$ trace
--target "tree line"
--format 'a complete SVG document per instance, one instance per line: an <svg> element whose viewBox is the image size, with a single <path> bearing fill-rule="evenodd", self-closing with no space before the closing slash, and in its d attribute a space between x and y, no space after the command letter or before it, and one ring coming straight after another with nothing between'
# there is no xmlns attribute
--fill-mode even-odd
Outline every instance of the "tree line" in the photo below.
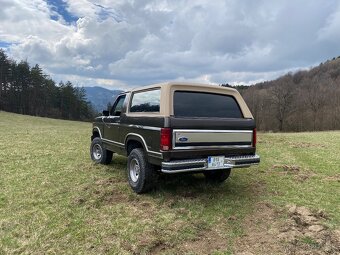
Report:
<svg viewBox="0 0 340 255"><path fill-rule="evenodd" d="M90 120L94 115L94 111L90 103L86 99L85 89L76 87L69 81L65 83L61 82L57 85L49 76L44 73L41 67L37 64L31 68L27 61L21 61L18 63L8 57L2 49L0 49L0 110L22 114L46 117L67 119L72 120Z"/></svg>
<svg viewBox="0 0 340 255"><path fill-rule="evenodd" d="M289 73L275 80L259 83L252 86L236 86L244 98L247 104L253 113L258 129L266 131L292 131L296 132L307 131L340 130L340 57L338 57L320 64L320 65L309 70L302 70L295 73ZM221 86L231 86L226 83Z"/></svg>
<svg viewBox="0 0 340 255"><path fill-rule="evenodd" d="M252 86L232 86L228 84L221 85L233 87L239 90L254 115L258 129L265 131L309 131L332 130L340 129L340 57L327 61L309 70L304 70L293 73L289 73L275 80L259 83ZM70 82L56 84L49 76L45 74L39 64L31 67L27 61L16 62L8 57L2 49L0 49L0 110L30 115L77 120L90 120L95 114L93 108L86 98L85 92L83 88L76 87Z"/></svg>

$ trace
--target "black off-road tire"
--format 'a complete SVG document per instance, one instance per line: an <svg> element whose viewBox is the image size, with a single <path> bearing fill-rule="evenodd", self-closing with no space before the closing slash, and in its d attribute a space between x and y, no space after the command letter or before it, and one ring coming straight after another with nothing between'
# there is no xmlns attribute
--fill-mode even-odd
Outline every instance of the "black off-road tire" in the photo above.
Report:
<svg viewBox="0 0 340 255"><path fill-rule="evenodd" d="M90 148L90 154L91 158L95 163L106 164L110 164L112 160L113 152L108 150L103 147L102 140L98 137L97 137L92 140Z"/></svg>
<svg viewBox="0 0 340 255"><path fill-rule="evenodd" d="M206 180L210 182L221 183L225 181L230 176L231 170L232 169L221 169L219 170L215 170L205 171L204 173Z"/></svg>
<svg viewBox="0 0 340 255"><path fill-rule="evenodd" d="M155 185L158 176L154 166L147 161L146 155L143 149L139 148L134 148L130 153L127 160L127 170L128 180L131 187L133 191L139 194L144 193L151 190Z"/></svg>

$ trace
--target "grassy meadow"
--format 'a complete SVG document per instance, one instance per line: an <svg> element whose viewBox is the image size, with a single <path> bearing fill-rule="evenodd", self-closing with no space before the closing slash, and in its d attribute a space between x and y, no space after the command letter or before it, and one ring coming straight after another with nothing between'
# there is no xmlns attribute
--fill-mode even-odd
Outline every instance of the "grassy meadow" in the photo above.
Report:
<svg viewBox="0 0 340 255"><path fill-rule="evenodd" d="M286 222L288 216L287 205L303 206L314 212L321 210L325 216L321 223L331 230L337 230L340 225L340 131L307 133L258 133L258 153L262 160L260 166L244 169L235 169L228 180L220 185L207 184L202 175L161 176L157 189L150 193L143 195L134 194L128 185L126 174L126 158L115 155L111 164L107 166L92 164L89 154L91 123L57 120L0 112L0 254L238 254L240 247L254 254L261 254L261 247L246 247L245 240L255 232L268 232L267 217L272 221L272 226ZM312 249L318 249L314 241L307 238L300 241ZM285 242L280 241L274 245L285 247ZM285 248L272 247L283 254Z"/></svg>

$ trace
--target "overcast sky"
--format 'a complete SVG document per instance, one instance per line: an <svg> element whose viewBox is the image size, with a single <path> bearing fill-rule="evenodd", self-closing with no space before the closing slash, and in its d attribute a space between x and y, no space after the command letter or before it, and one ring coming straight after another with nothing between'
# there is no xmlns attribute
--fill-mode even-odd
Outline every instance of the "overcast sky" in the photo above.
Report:
<svg viewBox="0 0 340 255"><path fill-rule="evenodd" d="M8 55L17 60L26 59L32 65L38 62L55 81L68 80L79 86L99 86L123 89L130 86L136 86L172 80L179 80L216 83L249 84L278 77L286 72L317 65L321 62L340 55L340 0L256 0L199 0L191 1L97 0L0 0L0 47L5 49Z"/></svg>

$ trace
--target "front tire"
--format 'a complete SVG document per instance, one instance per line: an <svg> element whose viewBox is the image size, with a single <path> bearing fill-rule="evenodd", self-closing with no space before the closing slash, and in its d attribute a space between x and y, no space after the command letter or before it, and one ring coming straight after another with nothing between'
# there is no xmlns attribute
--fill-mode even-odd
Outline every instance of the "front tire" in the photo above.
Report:
<svg viewBox="0 0 340 255"><path fill-rule="evenodd" d="M91 159L96 163L105 164L110 164L112 160L113 152L108 150L103 147L102 140L98 137L97 137L93 139L91 143L90 150Z"/></svg>
<svg viewBox="0 0 340 255"><path fill-rule="evenodd" d="M206 178L206 180L211 182L220 183L224 182L230 176L231 170L232 169L222 169L218 170L213 170L204 172L204 174Z"/></svg>
<svg viewBox="0 0 340 255"><path fill-rule="evenodd" d="M157 174L153 165L148 162L144 151L140 148L136 148L131 151L128 157L127 164L127 170L128 180L130 185L134 192L139 194L144 193L150 190L154 187L157 178Z"/></svg>

